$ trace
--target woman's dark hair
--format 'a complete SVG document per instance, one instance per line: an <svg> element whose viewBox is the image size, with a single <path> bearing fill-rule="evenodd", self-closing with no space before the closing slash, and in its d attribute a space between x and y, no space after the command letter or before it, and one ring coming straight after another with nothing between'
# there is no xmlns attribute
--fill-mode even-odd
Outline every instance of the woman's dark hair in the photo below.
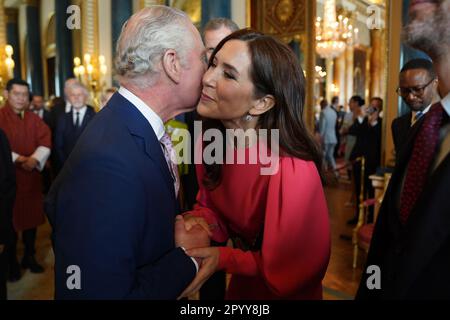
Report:
<svg viewBox="0 0 450 320"><path fill-rule="evenodd" d="M353 101L357 103L359 107L363 107L361 106L365 105L365 100L361 97L357 95L352 97L351 96L350 101Z"/></svg>
<svg viewBox="0 0 450 320"><path fill-rule="evenodd" d="M289 47L273 37L249 29L245 29L234 32L221 41L212 54L210 61L210 65L217 53L229 40L239 40L247 43L251 59L250 77L254 86L254 95L257 99L269 94L275 98L275 106L260 116L258 122L257 129L267 129L269 138L271 129L279 129L280 146L280 155L287 155L315 163L319 173L322 179L322 156L318 146L304 124L303 117L303 110L305 102L305 79L303 71L296 56ZM221 176L221 164L205 165L206 173L202 183L209 189L213 189L220 184ZM220 129L224 133L225 129L220 121L208 120L204 126L204 130L214 127Z"/></svg>

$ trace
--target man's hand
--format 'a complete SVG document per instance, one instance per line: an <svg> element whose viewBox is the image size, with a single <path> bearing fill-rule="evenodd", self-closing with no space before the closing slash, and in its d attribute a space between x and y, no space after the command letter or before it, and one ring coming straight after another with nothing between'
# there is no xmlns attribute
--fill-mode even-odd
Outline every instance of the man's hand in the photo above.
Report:
<svg viewBox="0 0 450 320"><path fill-rule="evenodd" d="M36 159L32 157L28 157L24 163L22 163L22 168L27 171L31 172L32 171L37 167L38 163L38 161Z"/></svg>
<svg viewBox="0 0 450 320"><path fill-rule="evenodd" d="M4 251L5 245L4 244L0 244L0 256Z"/></svg>
<svg viewBox="0 0 450 320"><path fill-rule="evenodd" d="M368 120L369 124L372 126L376 125L377 120L378 122L379 115L378 111L377 111L373 112L373 113L369 115Z"/></svg>
<svg viewBox="0 0 450 320"><path fill-rule="evenodd" d="M175 228L175 243L176 247L182 247L187 250L195 248L209 247L210 243L210 239L208 233L198 224L191 227L189 231L186 228L185 223L183 217L180 215L176 217ZM198 264L201 266L202 260L198 258L195 258Z"/></svg>
<svg viewBox="0 0 450 320"><path fill-rule="evenodd" d="M27 161L27 157L23 156L20 155L16 160L15 163L18 164L22 164Z"/></svg>
<svg viewBox="0 0 450 320"><path fill-rule="evenodd" d="M198 225L200 226L208 233L209 237L212 237L211 226L209 225L208 224L204 218L190 215L186 215L182 218L184 218L185 227L187 231L190 231L193 226Z"/></svg>
<svg viewBox="0 0 450 320"><path fill-rule="evenodd" d="M217 271L217 267L219 262L220 250L216 247L210 247L208 248L201 248L188 250L187 254L192 257L202 259L201 267L198 273L192 282L183 292L178 299L180 299L184 297L188 297L198 291L207 280Z"/></svg>

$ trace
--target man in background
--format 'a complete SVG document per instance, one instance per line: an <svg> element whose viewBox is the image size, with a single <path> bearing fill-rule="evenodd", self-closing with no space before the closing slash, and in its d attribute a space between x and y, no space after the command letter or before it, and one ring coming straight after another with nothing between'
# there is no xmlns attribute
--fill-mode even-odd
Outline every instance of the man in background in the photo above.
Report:
<svg viewBox="0 0 450 320"><path fill-rule="evenodd" d="M439 93L442 98L440 102L433 104L428 112L414 125L404 146L401 151L382 204L375 228L368 256L366 267L376 265L379 269L381 287L369 289L371 273L365 268L356 298L377 300L396 299L421 300L425 299L446 300L450 295L450 254L450 204L449 200L450 176L450 0L439 1L412 1L409 10L410 20L404 31L405 41L410 45L425 52L432 58L439 81Z"/></svg>
<svg viewBox="0 0 450 320"><path fill-rule="evenodd" d="M402 97L406 104L411 110L404 115L395 119L392 123L392 131L397 159L402 147L406 143L411 127L423 116L428 112L437 94L438 81L434 67L431 61L424 59L413 59L405 64L400 73L399 80L399 87L396 92Z"/></svg>
<svg viewBox="0 0 450 320"><path fill-rule="evenodd" d="M70 111L60 116L57 122L54 137L54 152L56 156L58 169L61 169L75 146L79 138L89 123L95 115L95 110L86 104L89 97L89 91L81 84L77 82L71 84L66 88L67 100L70 106Z"/></svg>

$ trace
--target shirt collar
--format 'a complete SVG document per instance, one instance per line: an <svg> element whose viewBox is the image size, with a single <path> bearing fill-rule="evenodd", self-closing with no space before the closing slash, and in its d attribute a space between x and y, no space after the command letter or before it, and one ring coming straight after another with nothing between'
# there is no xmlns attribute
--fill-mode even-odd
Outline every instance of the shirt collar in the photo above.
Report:
<svg viewBox="0 0 450 320"><path fill-rule="evenodd" d="M446 97L441 100L441 103L443 107L447 114L448 115L450 116L450 92Z"/></svg>
<svg viewBox="0 0 450 320"><path fill-rule="evenodd" d="M150 124L158 139L160 141L165 132L164 124L162 120L148 105L135 95L124 87L120 87L118 93L122 95L126 99L134 105L146 119Z"/></svg>
<svg viewBox="0 0 450 320"><path fill-rule="evenodd" d="M76 115L76 111L77 113L78 111L80 116L84 116L84 114L85 114L87 110L87 106L83 106L83 107L78 110L77 111L74 107L73 110L73 114Z"/></svg>

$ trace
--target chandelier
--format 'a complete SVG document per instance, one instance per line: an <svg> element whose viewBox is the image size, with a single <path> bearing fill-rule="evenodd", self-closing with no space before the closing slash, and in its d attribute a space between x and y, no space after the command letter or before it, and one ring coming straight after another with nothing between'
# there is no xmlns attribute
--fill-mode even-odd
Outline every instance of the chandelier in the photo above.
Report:
<svg viewBox="0 0 450 320"><path fill-rule="evenodd" d="M316 51L323 59L334 59L343 53L347 45L353 45L357 37L359 30L351 25L348 18L341 15L340 14L336 20L336 0L324 0L324 18L318 17L316 21Z"/></svg>
<svg viewBox="0 0 450 320"><path fill-rule="evenodd" d="M107 73L108 69L106 65L105 57L101 55L97 57L87 53L83 57L83 64L79 57L74 57L74 74L78 81L87 87L91 95L91 99L92 99L95 106L99 107L100 104L99 97L105 85L104 79Z"/></svg>

